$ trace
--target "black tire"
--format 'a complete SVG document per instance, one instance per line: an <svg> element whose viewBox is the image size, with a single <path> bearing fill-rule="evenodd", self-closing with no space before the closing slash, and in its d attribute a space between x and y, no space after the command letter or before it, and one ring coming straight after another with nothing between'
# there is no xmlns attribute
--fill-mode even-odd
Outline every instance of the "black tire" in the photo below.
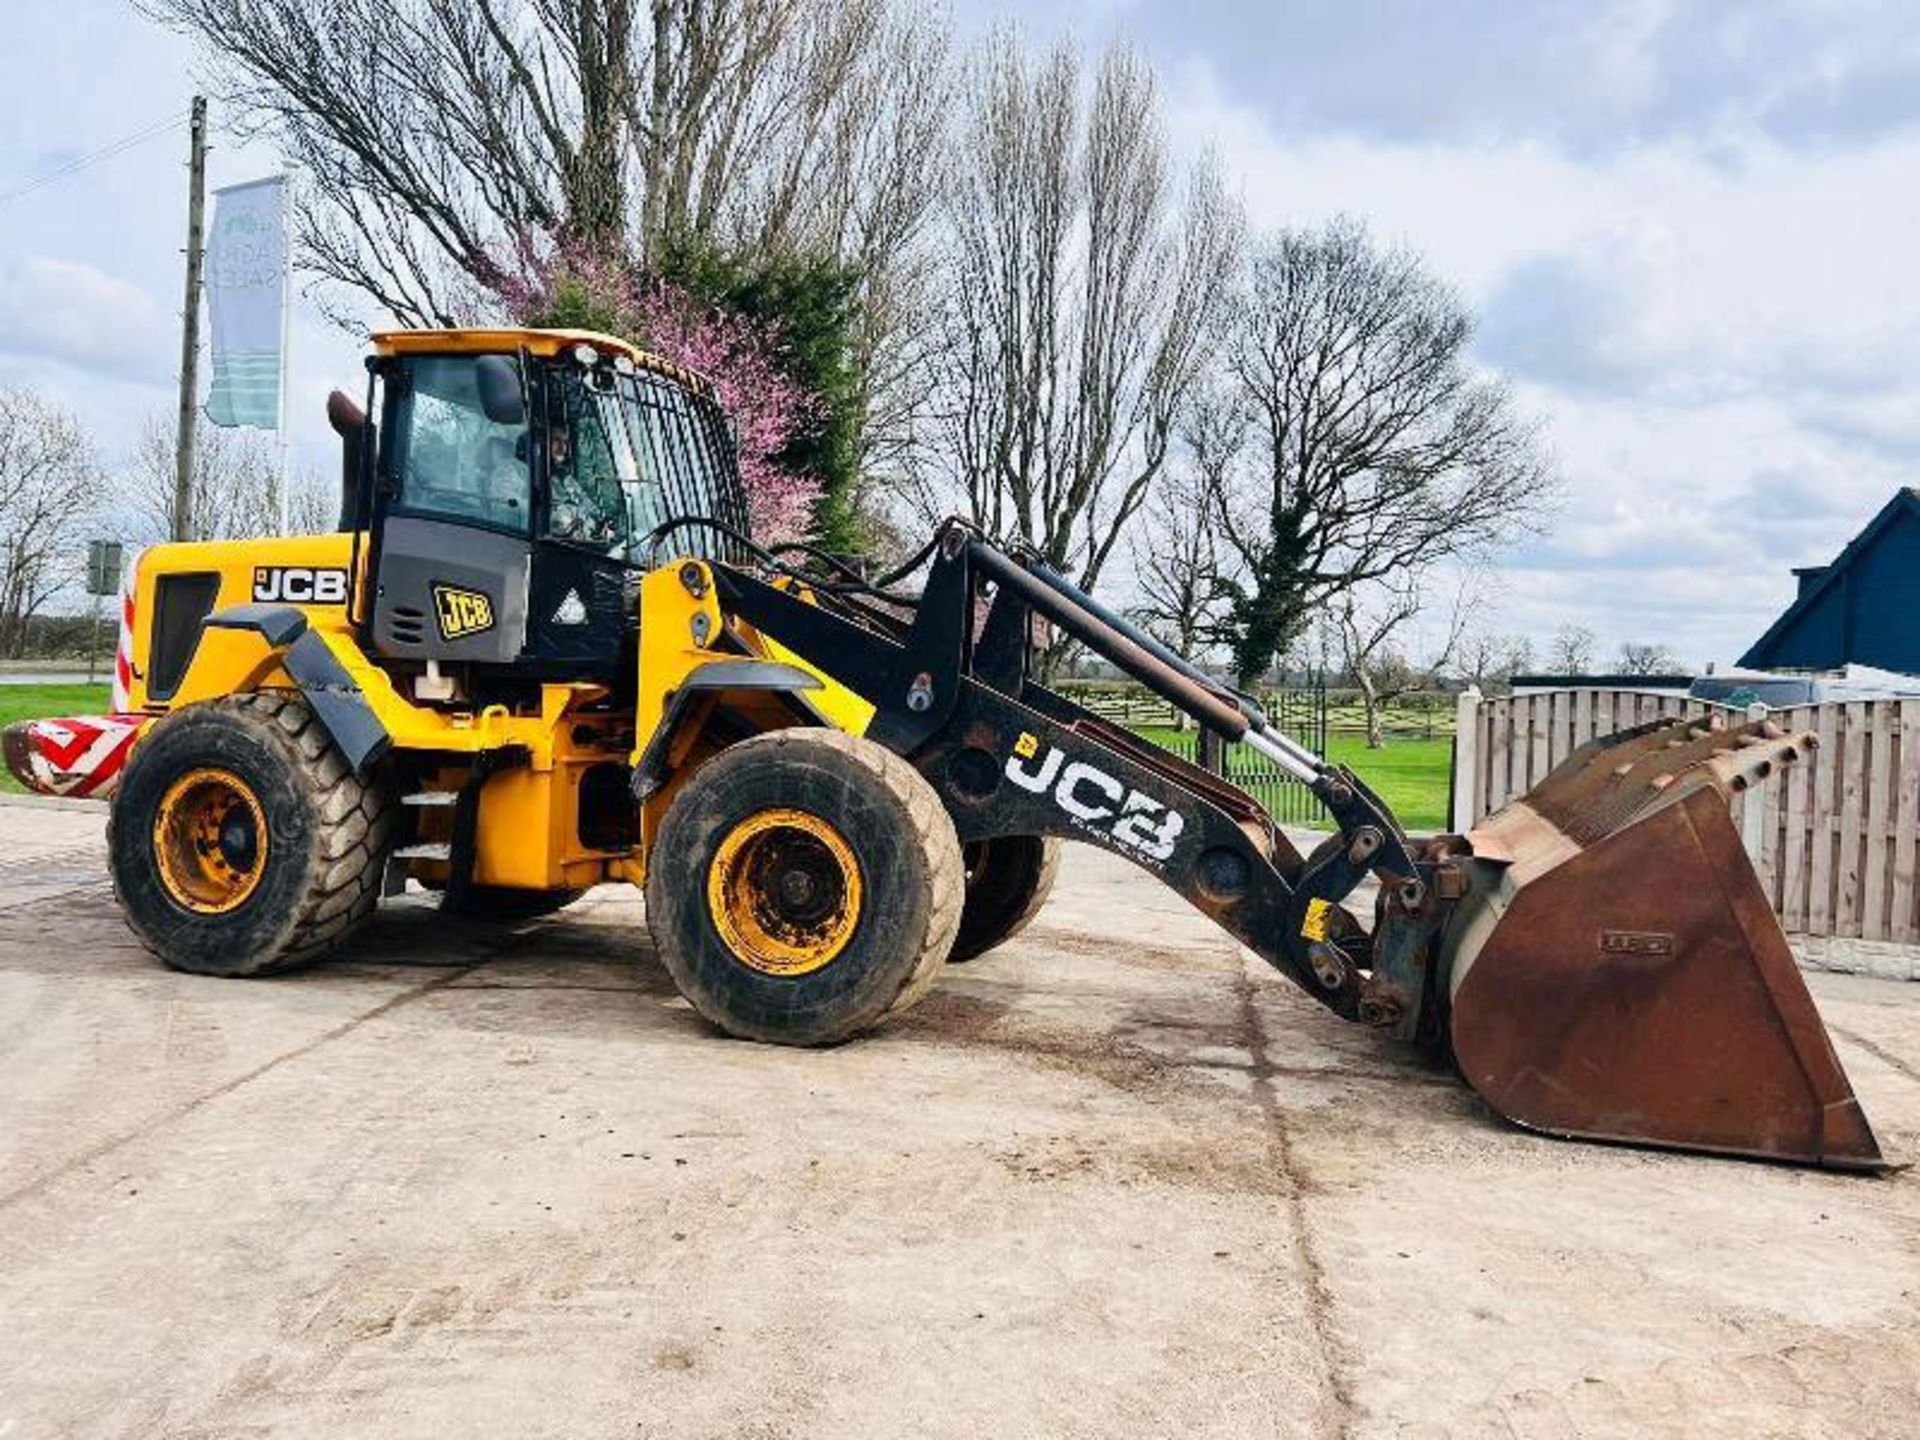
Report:
<svg viewBox="0 0 1920 1440"><path fill-rule="evenodd" d="M333 949L374 912L395 819L385 787L375 779L356 777L302 698L289 692L259 692L191 706L162 719L136 747L113 799L108 828L109 859L115 894L136 936L168 966L191 973L227 977L267 976L310 963ZM163 870L156 824L168 799L198 771L239 781L264 823L264 851L246 871L250 890L228 910L209 914L190 908Z"/></svg>
<svg viewBox="0 0 1920 1440"><path fill-rule="evenodd" d="M875 743L828 729L796 728L762 734L730 747L692 774L667 812L650 853L646 890L648 921L663 961L683 996L709 1021L736 1036L791 1046L835 1043L908 1008L930 987L951 947L964 903L963 863L951 821L929 784L899 757ZM804 893L823 906L824 927L843 937L830 944L831 957L806 972L774 973L722 935L708 890L753 867L730 847L763 823L785 848L763 868L765 885L742 884L756 904L786 904L782 885L795 868L807 872ZM839 859L814 837L774 821L783 810L832 833L845 855ZM850 858L860 888L848 903L844 874ZM792 918L783 912L773 916L772 930Z"/></svg>
<svg viewBox="0 0 1920 1440"><path fill-rule="evenodd" d="M967 874L965 902L959 930L948 963L962 963L1002 945L1025 929L1044 905L1056 879L1063 847L1057 837L1009 836L967 844L962 850Z"/></svg>
<svg viewBox="0 0 1920 1440"><path fill-rule="evenodd" d="M586 892L581 889L542 891L487 885L472 885L456 900L454 891L443 890L439 907L442 913L467 919L509 922L524 921L551 915L580 899Z"/></svg>

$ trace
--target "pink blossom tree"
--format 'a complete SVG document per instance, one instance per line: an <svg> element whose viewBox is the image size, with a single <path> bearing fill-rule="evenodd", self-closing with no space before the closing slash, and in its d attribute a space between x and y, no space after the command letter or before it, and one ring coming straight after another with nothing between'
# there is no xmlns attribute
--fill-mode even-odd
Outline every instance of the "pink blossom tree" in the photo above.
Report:
<svg viewBox="0 0 1920 1440"><path fill-rule="evenodd" d="M523 324L597 330L625 338L666 360L708 377L733 426L740 470L754 536L764 544L806 537L821 489L819 478L792 470L779 459L796 433L818 415L819 401L787 375L782 366L780 338L771 326L700 303L681 286L645 276L624 260L563 243L544 251L523 239L509 265L495 266L489 288L500 303Z"/></svg>

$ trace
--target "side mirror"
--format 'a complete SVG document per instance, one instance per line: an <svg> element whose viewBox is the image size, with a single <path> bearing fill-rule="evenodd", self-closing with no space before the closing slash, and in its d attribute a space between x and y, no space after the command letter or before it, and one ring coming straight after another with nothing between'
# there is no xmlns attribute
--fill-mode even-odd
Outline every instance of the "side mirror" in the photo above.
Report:
<svg viewBox="0 0 1920 1440"><path fill-rule="evenodd" d="M481 355L475 361L475 381L482 409L487 419L497 425L523 425L526 420L526 408L518 367L512 358L500 355Z"/></svg>

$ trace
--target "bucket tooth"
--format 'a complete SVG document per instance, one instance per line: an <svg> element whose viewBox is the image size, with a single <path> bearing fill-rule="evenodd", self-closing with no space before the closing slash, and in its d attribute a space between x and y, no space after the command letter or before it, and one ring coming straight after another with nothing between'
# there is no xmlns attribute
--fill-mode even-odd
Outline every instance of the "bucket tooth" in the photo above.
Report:
<svg viewBox="0 0 1920 1440"><path fill-rule="evenodd" d="M1712 730L1682 721L1645 726L1581 748L1541 783L1470 833L1476 882L1451 927L1447 946L1452 1046L1462 1074L1495 1109L1524 1126L1566 1136L1676 1147L1869 1171L1887 1167L1727 810L1726 800L1797 760L1812 742L1759 725Z"/></svg>

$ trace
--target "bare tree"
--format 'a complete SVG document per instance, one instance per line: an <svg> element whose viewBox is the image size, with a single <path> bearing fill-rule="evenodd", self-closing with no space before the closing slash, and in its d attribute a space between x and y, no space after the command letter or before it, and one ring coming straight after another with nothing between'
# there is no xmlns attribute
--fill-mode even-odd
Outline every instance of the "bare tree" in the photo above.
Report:
<svg viewBox="0 0 1920 1440"><path fill-rule="evenodd" d="M941 243L937 209L944 179L955 89L951 39L944 13L919 0L857 0L815 20L824 35L838 34L825 53L844 57L840 64L803 71L801 93L827 98L826 114L805 127L818 141L759 144L761 157L783 157L780 167L765 163L753 183L744 186L727 238L750 253L785 250L830 255L851 267L858 280L853 366L859 382L861 468L898 470L930 397Z"/></svg>
<svg viewBox="0 0 1920 1440"><path fill-rule="evenodd" d="M517 236L563 230L592 242L621 239L634 103L632 61L638 0L141 0L148 14L202 41L216 58L225 98L248 129L266 131L306 177L298 229L307 266L369 297L408 323L452 323L461 279L484 284Z"/></svg>
<svg viewBox="0 0 1920 1440"><path fill-rule="evenodd" d="M455 324L484 312L503 277L562 239L603 258L655 262L667 245L688 242L824 256L854 267L861 284L863 410L878 443L903 431L923 346L929 252L923 240L940 182L951 82L949 23L927 0L851 0L829 7L798 0L137 0L148 14L204 43L241 125L275 139L304 175L298 222L303 265L412 324Z"/></svg>
<svg viewBox="0 0 1920 1440"><path fill-rule="evenodd" d="M278 457L264 436L251 431L203 425L196 443L188 509L189 539L202 540L271 536L280 533ZM115 485L127 536L142 543L164 540L169 535L174 483L174 438L172 420L154 415L143 428ZM336 527L337 499L312 472L296 470L290 478L289 534L327 533Z"/></svg>
<svg viewBox="0 0 1920 1440"><path fill-rule="evenodd" d="M1564 675L1580 675L1590 671L1594 663L1597 642L1594 633L1586 627L1568 622L1560 626L1550 643L1547 655L1547 666L1552 673Z"/></svg>
<svg viewBox="0 0 1920 1440"><path fill-rule="evenodd" d="M1527 636L1475 630L1465 635L1456 651L1455 670L1459 677L1485 692L1507 687L1514 675L1529 670L1534 663L1533 643Z"/></svg>
<svg viewBox="0 0 1920 1440"><path fill-rule="evenodd" d="M1221 598L1219 541L1213 516L1219 493L1244 448L1248 422L1230 394L1214 391L1196 395L1176 428L1179 447L1162 480L1152 488L1130 547L1134 578L1142 597L1131 611L1136 620L1181 655L1196 655L1217 628Z"/></svg>
<svg viewBox="0 0 1920 1440"><path fill-rule="evenodd" d="M1473 324L1458 298L1407 251L1379 251L1359 223L1341 220L1320 231L1286 231L1255 246L1236 305L1236 333L1228 364L1259 429L1258 459L1225 494L1217 515L1232 566L1233 604L1226 633L1241 677L1259 674L1316 613L1356 586L1397 582L1417 568L1452 558L1475 561L1537 527L1551 500L1554 483L1531 422L1519 414L1505 387L1473 370L1465 355Z"/></svg>
<svg viewBox="0 0 1920 1440"><path fill-rule="evenodd" d="M718 28L696 24L699 2L687 7L686 27L706 56L686 60L689 78L706 69L714 77L669 97L654 133L669 136L684 153L669 168L689 180L646 191L660 203L641 226L648 253L678 238L706 239L742 253L824 255L848 267L856 279L852 366L859 381L857 442L864 468L896 465L927 399L938 265L937 219L954 96L951 30L944 11L927 0L853 0L827 8L791 0L748 0L718 9L729 21ZM677 129L667 117L677 110L694 118Z"/></svg>
<svg viewBox="0 0 1920 1440"><path fill-rule="evenodd" d="M934 419L911 472L922 510L934 514L958 508L990 532L1028 544L1084 586L1094 586L1167 459L1174 425L1199 368L1204 339L1220 308L1238 219L1209 164L1181 183L1172 170L1150 70L1125 49L1107 52L1089 86L1076 52L1064 43L1035 63L1003 32L984 49L971 73L946 210L954 244L945 281L945 326Z"/></svg>
<svg viewBox="0 0 1920 1440"><path fill-rule="evenodd" d="M95 507L101 478L91 443L72 414L24 388L0 388L0 653L15 658L23 653L30 624L48 602L80 576L80 525Z"/></svg>
<svg viewBox="0 0 1920 1440"><path fill-rule="evenodd" d="M1617 665L1619 672L1626 675L1641 676L1672 674L1682 669L1684 663L1671 648L1661 643L1626 642L1621 645Z"/></svg>
<svg viewBox="0 0 1920 1440"><path fill-rule="evenodd" d="M1331 630L1344 673L1361 695L1367 746L1376 750L1383 745L1383 712L1391 702L1408 694L1438 688L1443 672L1452 664L1475 606L1470 588L1464 587L1454 601L1443 640L1425 659L1416 660L1406 648L1407 626L1425 609L1425 586L1418 575L1351 586L1338 593L1331 615Z"/></svg>

